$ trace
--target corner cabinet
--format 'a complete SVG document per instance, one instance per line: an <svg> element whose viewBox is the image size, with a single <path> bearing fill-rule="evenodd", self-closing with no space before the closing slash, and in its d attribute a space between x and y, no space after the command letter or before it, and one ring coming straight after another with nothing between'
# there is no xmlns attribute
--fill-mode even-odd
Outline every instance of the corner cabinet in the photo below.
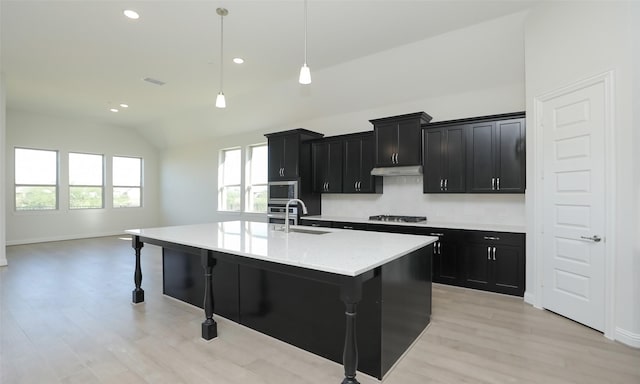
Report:
<svg viewBox="0 0 640 384"><path fill-rule="evenodd" d="M370 120L374 127L376 143L376 166L381 167L420 165L422 161L421 137L422 133L421 126L430 122L431 116L423 112L409 114L378 119Z"/></svg>
<svg viewBox="0 0 640 384"><path fill-rule="evenodd" d="M309 154L308 148L305 155L305 148L301 148L301 143L311 140L323 137L321 134L303 129L294 129L265 135L268 140L268 181L294 180L301 177L301 159L306 159Z"/></svg>
<svg viewBox="0 0 640 384"><path fill-rule="evenodd" d="M474 193L523 193L525 189L525 120L523 116L518 118L472 123L467 130L467 175L468 191Z"/></svg>
<svg viewBox="0 0 640 384"><path fill-rule="evenodd" d="M313 191L320 193L338 193L342 192L343 149L343 141L338 139L332 140L328 139L312 143L313 184Z"/></svg>
<svg viewBox="0 0 640 384"><path fill-rule="evenodd" d="M458 230L435 228L417 228L417 234L421 235L436 236L439 240L433 244L433 282L451 285L464 286L463 271L462 264L464 235L464 231Z"/></svg>
<svg viewBox="0 0 640 384"><path fill-rule="evenodd" d="M455 125L445 127L425 129L423 135L424 162L423 163L423 193L443 193L466 192L466 162L465 164L466 154L465 145L466 125Z"/></svg>
<svg viewBox="0 0 640 384"><path fill-rule="evenodd" d="M369 133L351 135L344 140L344 156L343 179L343 192L348 193L382 193L382 177L378 176L372 176L371 171L375 165L375 137L373 132Z"/></svg>

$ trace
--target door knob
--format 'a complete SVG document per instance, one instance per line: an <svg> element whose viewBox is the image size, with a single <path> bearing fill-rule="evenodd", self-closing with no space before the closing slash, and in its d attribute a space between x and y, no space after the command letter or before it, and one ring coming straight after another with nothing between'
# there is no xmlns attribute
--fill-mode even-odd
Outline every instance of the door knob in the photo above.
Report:
<svg viewBox="0 0 640 384"><path fill-rule="evenodd" d="M581 239L588 240L595 242L600 242L602 239L597 235L595 235L590 237L584 236L580 236Z"/></svg>

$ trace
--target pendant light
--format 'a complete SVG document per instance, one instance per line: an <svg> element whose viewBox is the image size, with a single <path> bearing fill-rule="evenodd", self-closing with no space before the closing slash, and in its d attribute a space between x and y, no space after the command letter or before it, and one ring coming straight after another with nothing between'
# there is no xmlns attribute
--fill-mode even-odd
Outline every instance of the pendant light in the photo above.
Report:
<svg viewBox="0 0 640 384"><path fill-rule="evenodd" d="M226 103L225 96L223 92L223 66L224 62L223 55L223 20L224 16L228 15L228 10L224 8L217 8L215 12L219 15L221 19L220 28L220 86L220 91L217 96L215 106L219 108L226 108Z"/></svg>
<svg viewBox="0 0 640 384"><path fill-rule="evenodd" d="M300 70L299 81L300 84L311 84L311 75L309 67L307 65L307 0L304 0L304 63Z"/></svg>

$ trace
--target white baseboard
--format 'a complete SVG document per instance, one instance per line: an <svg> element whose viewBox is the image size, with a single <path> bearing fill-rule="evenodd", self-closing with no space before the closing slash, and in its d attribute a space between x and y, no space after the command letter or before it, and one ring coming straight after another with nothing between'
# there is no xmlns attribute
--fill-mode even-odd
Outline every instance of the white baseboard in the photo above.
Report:
<svg viewBox="0 0 640 384"><path fill-rule="evenodd" d="M615 340L634 348L640 348L640 334L634 333L624 329L617 327L615 330Z"/></svg>
<svg viewBox="0 0 640 384"><path fill-rule="evenodd" d="M125 231L111 231L109 232L105 232L84 234L66 235L47 237L16 240L6 242L6 246L19 245L38 243L58 241L73 240L90 238L99 237L103 237L120 235L125 236L131 236L123 232Z"/></svg>
<svg viewBox="0 0 640 384"><path fill-rule="evenodd" d="M528 292L525 292L524 295L524 302L529 304L535 307L535 296L532 294Z"/></svg>

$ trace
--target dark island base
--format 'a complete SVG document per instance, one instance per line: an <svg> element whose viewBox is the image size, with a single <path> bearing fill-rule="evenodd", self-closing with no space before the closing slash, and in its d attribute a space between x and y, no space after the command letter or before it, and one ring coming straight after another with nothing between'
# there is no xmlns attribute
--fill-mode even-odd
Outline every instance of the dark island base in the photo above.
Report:
<svg viewBox="0 0 640 384"><path fill-rule="evenodd" d="M213 271L214 313L273 337L339 363L343 363L343 349L345 337L345 304L340 300L340 286L218 260ZM429 323L431 312L431 245L377 268L373 278L363 283L362 299L357 306L356 326L357 330L358 370L381 379ZM200 255L164 248L163 253L164 281L164 294L203 308L204 290L205 283Z"/></svg>

